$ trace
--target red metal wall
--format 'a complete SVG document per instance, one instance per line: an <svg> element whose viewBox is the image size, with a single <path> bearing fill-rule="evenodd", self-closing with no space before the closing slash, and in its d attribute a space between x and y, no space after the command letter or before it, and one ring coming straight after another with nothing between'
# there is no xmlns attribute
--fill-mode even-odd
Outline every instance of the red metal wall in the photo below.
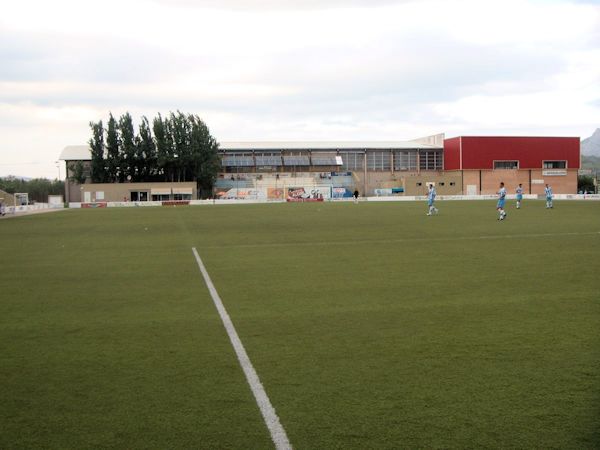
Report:
<svg viewBox="0 0 600 450"><path fill-rule="evenodd" d="M447 139L444 144L444 161L451 161L451 165L445 164L445 170L460 169L460 162L458 167L454 166L457 152L460 159L460 149L462 146L462 170L478 170L493 169L493 160L519 160L519 169L541 169L543 160L566 160L568 169L576 169L580 167L580 139L576 137L482 137L464 136L459 138ZM457 151L455 139L459 143ZM448 153L446 149L446 143L448 143Z"/></svg>
<svg viewBox="0 0 600 450"><path fill-rule="evenodd" d="M444 170L460 170L460 137L454 137L456 138L444 139Z"/></svg>

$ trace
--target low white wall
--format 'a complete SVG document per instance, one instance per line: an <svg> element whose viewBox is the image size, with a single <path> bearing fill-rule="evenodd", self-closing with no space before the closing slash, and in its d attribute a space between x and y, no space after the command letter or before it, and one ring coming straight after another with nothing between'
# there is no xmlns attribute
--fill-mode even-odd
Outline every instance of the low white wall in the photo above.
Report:
<svg viewBox="0 0 600 450"><path fill-rule="evenodd" d="M107 203L107 207L145 207L158 206L162 206L162 202L160 201L133 202L109 202Z"/></svg>
<svg viewBox="0 0 600 450"><path fill-rule="evenodd" d="M286 203L286 200L262 199L213 199L209 200L192 200L188 203L193 206L210 205L228 205L278 203ZM382 196L378 197L363 197L359 198L360 202L392 202L415 201L427 201L427 196ZM497 200L497 195L449 195L443 196L439 195L435 200L442 201L486 200ZM600 194L558 194L554 196L554 200L575 200L600 201ZM162 202L150 201L146 202L108 202L106 207L141 207L162 206ZM324 200L327 202L353 202L354 198L331 198ZM530 194L525 194L522 198L532 200L539 199L543 199L546 197ZM81 208L81 203L69 203L69 208ZM507 200L514 200L516 195L507 195ZM31 205L29 208L37 207L38 210L44 207L37 205ZM9 208L7 208L7 213L9 212ZM44 204L47 209L48 205Z"/></svg>
<svg viewBox="0 0 600 450"><path fill-rule="evenodd" d="M14 206L5 206L5 214L16 214L49 209L64 209L64 205L62 204L37 203L32 205Z"/></svg>

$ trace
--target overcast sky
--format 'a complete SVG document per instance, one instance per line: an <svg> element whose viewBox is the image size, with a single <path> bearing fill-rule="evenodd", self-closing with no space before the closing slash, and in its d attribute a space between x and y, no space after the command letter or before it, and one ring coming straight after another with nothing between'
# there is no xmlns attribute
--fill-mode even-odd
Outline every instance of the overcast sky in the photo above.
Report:
<svg viewBox="0 0 600 450"><path fill-rule="evenodd" d="M525 135L590 136L600 125L600 1L563 0L446 1L368 0L79 0L0 0L0 174L56 178L59 170L55 162L66 145L86 144L91 134L88 123L130 111L137 125L139 118L179 110L201 116L219 141L250 140L404 140L444 132L447 137L459 135Z"/></svg>

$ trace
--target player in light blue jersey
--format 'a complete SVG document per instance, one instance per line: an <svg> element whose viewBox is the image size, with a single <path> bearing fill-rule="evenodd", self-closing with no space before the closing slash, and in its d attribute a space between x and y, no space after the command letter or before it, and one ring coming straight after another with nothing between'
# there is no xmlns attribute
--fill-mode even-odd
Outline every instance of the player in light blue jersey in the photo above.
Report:
<svg viewBox="0 0 600 450"><path fill-rule="evenodd" d="M519 209L520 209L523 196L523 191L522 184L519 184L517 188L516 189L516 208Z"/></svg>
<svg viewBox="0 0 600 450"><path fill-rule="evenodd" d="M440 211L434 206L436 195L436 191L433 184L430 184L429 187L428 196L427 194L428 205L429 209L427 215L430 216L434 214L436 214Z"/></svg>
<svg viewBox="0 0 600 450"><path fill-rule="evenodd" d="M546 198L546 208L553 208L553 195L552 188L548 185L550 184L546 184L545 190L544 190Z"/></svg>
<svg viewBox="0 0 600 450"><path fill-rule="evenodd" d="M498 220L503 220L505 219L507 215L505 210L504 209L505 202L506 196L506 189L503 182L501 182L499 191L497 193L498 197L497 206L497 210L499 214Z"/></svg>

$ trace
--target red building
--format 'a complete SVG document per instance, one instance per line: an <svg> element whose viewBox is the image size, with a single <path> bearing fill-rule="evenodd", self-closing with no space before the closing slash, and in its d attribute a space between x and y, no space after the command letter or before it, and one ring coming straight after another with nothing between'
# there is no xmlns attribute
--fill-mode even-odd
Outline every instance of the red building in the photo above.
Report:
<svg viewBox="0 0 600 450"><path fill-rule="evenodd" d="M546 183L551 185L555 193L575 193L577 189L577 174L580 167L580 140L576 137L497 137L461 136L444 140L444 172L458 171L462 172L463 185L461 190L466 194L491 194L496 192L500 181L504 182L510 191L521 182L526 193L542 194Z"/></svg>

